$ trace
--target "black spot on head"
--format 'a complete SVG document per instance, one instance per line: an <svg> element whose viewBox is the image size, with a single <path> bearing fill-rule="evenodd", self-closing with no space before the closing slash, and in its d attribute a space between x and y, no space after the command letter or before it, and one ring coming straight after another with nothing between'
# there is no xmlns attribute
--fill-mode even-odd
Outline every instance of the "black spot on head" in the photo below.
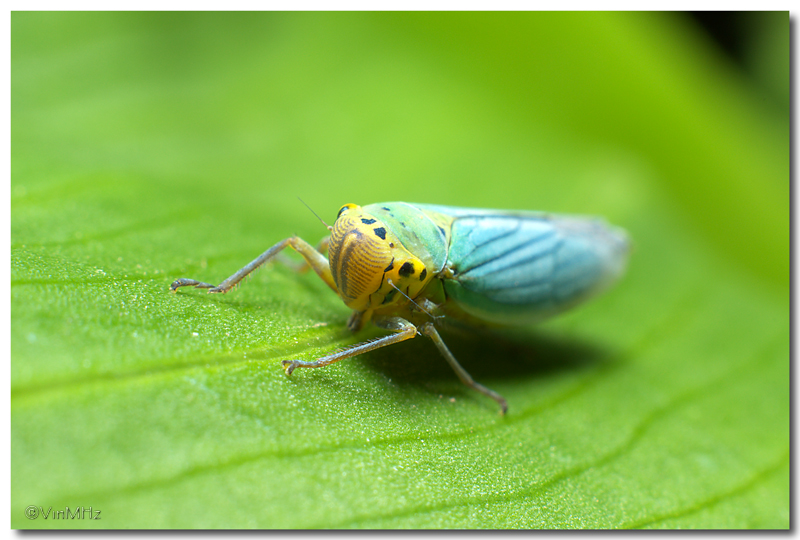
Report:
<svg viewBox="0 0 800 540"><path fill-rule="evenodd" d="M361 221L362 223L367 224L372 224L376 222L376 220L374 219L362 218Z"/></svg>
<svg viewBox="0 0 800 540"><path fill-rule="evenodd" d="M385 240L386 236L386 232L385 228L381 227L374 229L374 233L379 237L384 240Z"/></svg>
<svg viewBox="0 0 800 540"><path fill-rule="evenodd" d="M415 272L414 264L410 262L405 262L399 270L399 275L403 277L407 277Z"/></svg>
<svg viewBox="0 0 800 540"><path fill-rule="evenodd" d="M427 269L424 268L420 274L420 278L419 276L420 281L424 281L424 280L427 275Z"/></svg>

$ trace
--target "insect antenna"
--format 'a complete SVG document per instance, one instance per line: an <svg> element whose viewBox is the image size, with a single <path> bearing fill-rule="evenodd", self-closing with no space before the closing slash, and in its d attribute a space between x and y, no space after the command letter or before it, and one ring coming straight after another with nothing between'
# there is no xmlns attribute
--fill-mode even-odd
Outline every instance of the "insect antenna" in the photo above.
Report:
<svg viewBox="0 0 800 540"><path fill-rule="evenodd" d="M433 319L437 319L444 318L444 315L434 315L424 308L418 304L405 293L396 286L394 284L390 278L387 281L388 284L406 298L413 304L422 312L426 314Z"/></svg>
<svg viewBox="0 0 800 540"><path fill-rule="evenodd" d="M327 224L309 205L298 196L298 200L305 205L320 222L322 222L329 231L332 231L332 227Z"/></svg>

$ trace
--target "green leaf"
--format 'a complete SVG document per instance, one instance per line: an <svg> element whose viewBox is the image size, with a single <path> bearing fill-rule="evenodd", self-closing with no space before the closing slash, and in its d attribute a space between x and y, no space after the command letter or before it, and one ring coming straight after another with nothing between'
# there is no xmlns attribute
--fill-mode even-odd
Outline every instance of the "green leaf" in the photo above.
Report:
<svg viewBox="0 0 800 540"><path fill-rule="evenodd" d="M763 104L754 87L675 14L45 13L12 14L11 307L11 510L12 528L789 528L789 133L784 113ZM403 200L441 204L596 214L628 229L635 243L628 275L614 290L582 308L533 328L443 336L468 372L509 399L510 412L501 418L494 402L462 386L427 339L416 339L328 367L283 376L282 358L312 359L339 347L381 335L373 329L354 336L346 331L347 308L316 276L273 264L224 297L187 289L171 295L167 286L179 276L219 282L268 247L293 233L315 243L326 231L295 197L299 196L330 223L341 204ZM83 519L24 514L31 504L45 512L84 507ZM789 35L788 16L772 30Z"/></svg>

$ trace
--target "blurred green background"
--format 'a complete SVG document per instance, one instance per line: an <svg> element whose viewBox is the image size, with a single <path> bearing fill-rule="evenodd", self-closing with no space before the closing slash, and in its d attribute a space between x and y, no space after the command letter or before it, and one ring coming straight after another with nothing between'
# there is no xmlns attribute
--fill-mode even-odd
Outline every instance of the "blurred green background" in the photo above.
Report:
<svg viewBox="0 0 800 540"><path fill-rule="evenodd" d="M14 13L11 17L11 512L13 528L439 528L789 528L789 18L787 13L751 14L754 39L741 69L680 13ZM615 289L587 306L534 328L444 337L468 372L509 399L510 412L501 418L494 403L462 387L427 339L417 339L327 368L283 376L281 358L310 359L381 333L347 334L347 308L314 276L276 265L259 272L230 295L168 294L168 284L178 276L218 282L272 244L295 233L314 243L326 232L298 196L330 223L341 204L402 200L450 205L595 214L629 230L635 244L628 275ZM53 518L67 507L101 510L100 520Z"/></svg>

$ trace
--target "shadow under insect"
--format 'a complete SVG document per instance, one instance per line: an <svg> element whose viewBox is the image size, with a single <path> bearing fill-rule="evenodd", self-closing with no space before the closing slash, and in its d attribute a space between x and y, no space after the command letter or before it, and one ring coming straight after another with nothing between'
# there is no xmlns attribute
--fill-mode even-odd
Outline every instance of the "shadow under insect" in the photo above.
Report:
<svg viewBox="0 0 800 540"><path fill-rule="evenodd" d="M570 337L555 336L541 332L503 329L447 329L442 331L442 336L455 357L476 381L488 384L523 378L535 379L557 375L562 372L570 372L595 369L611 362L612 352L598 344ZM459 384L458 379L431 341L423 336L363 355L358 360L385 374L393 381L403 385L423 384L429 388L431 381Z"/></svg>

